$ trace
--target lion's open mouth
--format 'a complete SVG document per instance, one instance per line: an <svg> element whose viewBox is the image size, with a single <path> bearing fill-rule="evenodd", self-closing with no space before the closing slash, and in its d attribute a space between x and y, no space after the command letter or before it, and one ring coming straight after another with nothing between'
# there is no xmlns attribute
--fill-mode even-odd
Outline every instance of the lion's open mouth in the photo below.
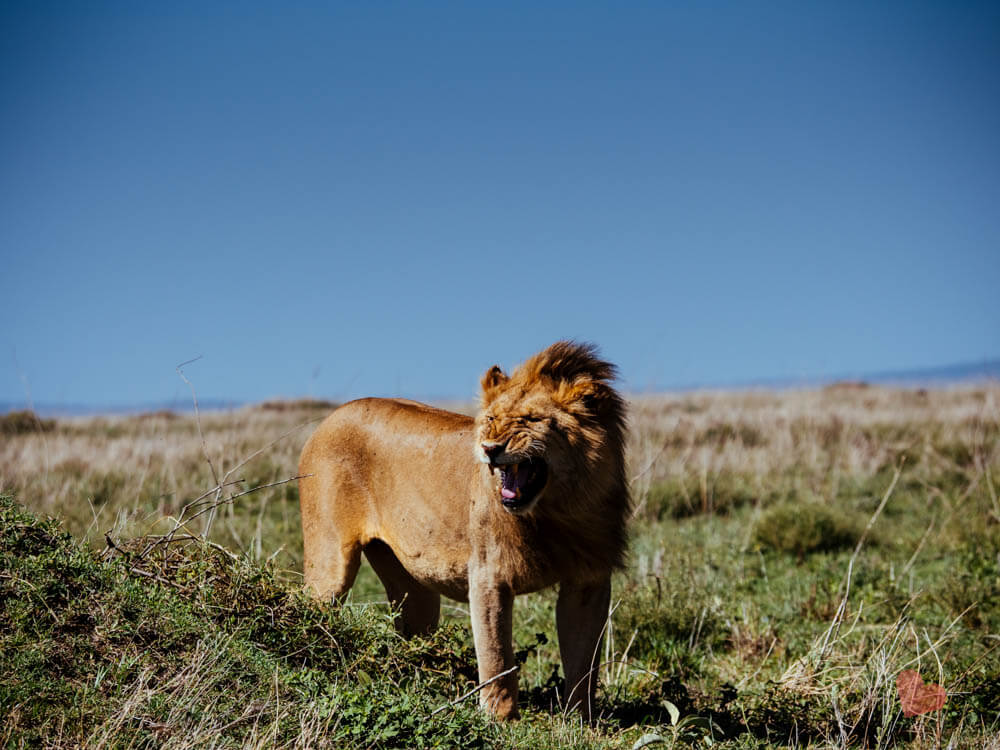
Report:
<svg viewBox="0 0 1000 750"><path fill-rule="evenodd" d="M539 458L529 458L517 463L500 466L502 504L507 510L514 511L521 509L531 504L537 497L546 484L548 471L546 462Z"/></svg>

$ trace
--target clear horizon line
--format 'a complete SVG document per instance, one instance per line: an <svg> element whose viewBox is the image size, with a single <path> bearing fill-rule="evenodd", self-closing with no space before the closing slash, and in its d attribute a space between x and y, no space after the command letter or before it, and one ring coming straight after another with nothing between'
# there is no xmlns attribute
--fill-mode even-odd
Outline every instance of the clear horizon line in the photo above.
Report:
<svg viewBox="0 0 1000 750"><path fill-rule="evenodd" d="M643 396L704 391L785 390L819 388L841 382L862 382L873 385L907 388L926 387L946 387L963 384L1000 381L1000 358L922 368L845 373L834 375L806 377L779 376L723 382L680 383L635 390L624 390L626 396ZM0 401L0 414L30 409L40 416L52 417L132 415L158 411L189 413L194 411L194 403L189 399L170 398L124 404L103 404L72 402L52 402ZM226 411L276 401L316 400L342 404L344 400L323 396L276 396L245 400L221 397L198 396L199 411ZM433 403L473 401L475 394L466 396L421 394L404 396ZM401 393L383 397L404 397Z"/></svg>

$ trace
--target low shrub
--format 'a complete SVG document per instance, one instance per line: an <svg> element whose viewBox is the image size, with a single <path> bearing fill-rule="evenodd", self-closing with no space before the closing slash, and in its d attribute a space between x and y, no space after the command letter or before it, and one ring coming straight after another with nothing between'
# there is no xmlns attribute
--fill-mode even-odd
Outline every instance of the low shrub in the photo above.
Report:
<svg viewBox="0 0 1000 750"><path fill-rule="evenodd" d="M17 435L38 432L50 432L55 429L56 423L55 419L43 419L39 417L32 410L23 410L8 413L0 417L0 434L7 435Z"/></svg>
<svg viewBox="0 0 1000 750"><path fill-rule="evenodd" d="M794 555L801 560L808 554L841 549L855 545L860 537L861 529L854 519L816 502L784 502L763 512L753 529L753 540L761 548Z"/></svg>

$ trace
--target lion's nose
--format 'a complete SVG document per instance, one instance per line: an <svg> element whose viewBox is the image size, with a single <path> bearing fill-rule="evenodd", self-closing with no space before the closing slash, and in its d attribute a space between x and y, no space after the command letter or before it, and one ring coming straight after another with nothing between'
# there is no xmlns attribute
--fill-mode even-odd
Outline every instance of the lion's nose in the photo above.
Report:
<svg viewBox="0 0 1000 750"><path fill-rule="evenodd" d="M481 446L485 455L491 462L500 454L505 450L506 443L501 443L489 441L490 442L483 442Z"/></svg>

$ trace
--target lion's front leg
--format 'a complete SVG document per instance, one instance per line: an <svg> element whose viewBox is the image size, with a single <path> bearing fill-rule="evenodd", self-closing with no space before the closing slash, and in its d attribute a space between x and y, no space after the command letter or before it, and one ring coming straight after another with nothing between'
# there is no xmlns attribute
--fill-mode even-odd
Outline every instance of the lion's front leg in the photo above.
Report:
<svg viewBox="0 0 1000 750"><path fill-rule="evenodd" d="M598 672L599 654L599 645L608 613L611 585L608 579L593 585L579 585L565 582L560 586L556 614L559 645L565 677L564 704L569 709L579 709L587 722L591 721Z"/></svg>
<svg viewBox="0 0 1000 750"><path fill-rule="evenodd" d="M475 648L477 657L479 680L482 683L514 666L512 639L512 619L514 595L510 588L496 583L483 574L470 571L469 601ZM499 719L513 719L519 716L517 704L518 690L518 675L516 671L488 684L480 693L480 704Z"/></svg>

